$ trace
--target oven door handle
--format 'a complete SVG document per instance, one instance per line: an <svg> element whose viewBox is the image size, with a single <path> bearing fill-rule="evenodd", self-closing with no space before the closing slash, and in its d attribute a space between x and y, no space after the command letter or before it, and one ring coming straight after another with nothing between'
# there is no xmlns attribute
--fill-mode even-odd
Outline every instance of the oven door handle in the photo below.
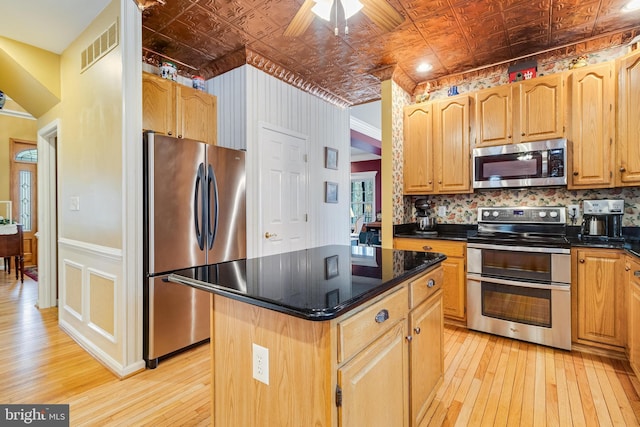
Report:
<svg viewBox="0 0 640 427"><path fill-rule="evenodd" d="M517 281L492 277L488 277L475 274L468 274L467 279L472 281L493 283L507 285L537 289L544 289L561 291L566 292L570 292L570 284L550 283L552 284L529 282Z"/></svg>
<svg viewBox="0 0 640 427"><path fill-rule="evenodd" d="M547 253L566 254L570 254L570 248L548 247L537 247L535 246L531 247L515 246L494 244L476 243L468 243L466 248L485 249L493 250L512 251L524 252Z"/></svg>

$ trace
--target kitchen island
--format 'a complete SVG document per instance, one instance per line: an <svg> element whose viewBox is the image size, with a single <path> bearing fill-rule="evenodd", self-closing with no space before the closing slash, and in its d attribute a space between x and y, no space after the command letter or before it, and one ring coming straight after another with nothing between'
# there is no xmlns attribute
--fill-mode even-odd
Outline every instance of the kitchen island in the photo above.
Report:
<svg viewBox="0 0 640 427"><path fill-rule="evenodd" d="M211 292L212 401L214 426L390 426L418 426L443 376L442 271L440 264L446 257L441 254L355 246L326 246L276 255L229 262L179 271L169 276L169 280Z"/></svg>

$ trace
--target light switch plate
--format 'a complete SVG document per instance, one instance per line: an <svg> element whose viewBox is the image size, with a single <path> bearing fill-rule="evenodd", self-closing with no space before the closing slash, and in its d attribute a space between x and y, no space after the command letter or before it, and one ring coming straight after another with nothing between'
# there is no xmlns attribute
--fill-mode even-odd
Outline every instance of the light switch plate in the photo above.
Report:
<svg viewBox="0 0 640 427"><path fill-rule="evenodd" d="M73 211L79 211L80 209L79 202L80 204L79 197L80 196L71 196L70 199L70 210Z"/></svg>
<svg viewBox="0 0 640 427"><path fill-rule="evenodd" d="M443 217L447 215L447 210L446 206L439 206L438 209L438 216Z"/></svg>

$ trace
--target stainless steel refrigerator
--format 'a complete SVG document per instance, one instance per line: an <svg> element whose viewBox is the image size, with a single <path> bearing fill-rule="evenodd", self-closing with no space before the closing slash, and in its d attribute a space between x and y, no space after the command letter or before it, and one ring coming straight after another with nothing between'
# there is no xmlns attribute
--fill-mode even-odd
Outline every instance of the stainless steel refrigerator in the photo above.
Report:
<svg viewBox="0 0 640 427"><path fill-rule="evenodd" d="M180 269L245 258L246 252L245 152L211 145L192 140L174 138L146 131L143 136L144 170L144 287L144 358L149 368L156 368L159 359L209 338L209 293L186 286L168 282L166 278L169 273Z"/></svg>

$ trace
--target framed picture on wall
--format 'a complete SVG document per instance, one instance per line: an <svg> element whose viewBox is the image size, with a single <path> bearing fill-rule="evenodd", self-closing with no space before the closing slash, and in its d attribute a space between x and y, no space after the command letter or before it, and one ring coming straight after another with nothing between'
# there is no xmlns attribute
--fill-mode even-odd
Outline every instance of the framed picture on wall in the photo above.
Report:
<svg viewBox="0 0 640 427"><path fill-rule="evenodd" d="M338 169L338 150L329 147L325 147L325 168L332 169Z"/></svg>
<svg viewBox="0 0 640 427"><path fill-rule="evenodd" d="M338 203L338 183L325 181L325 203Z"/></svg>

